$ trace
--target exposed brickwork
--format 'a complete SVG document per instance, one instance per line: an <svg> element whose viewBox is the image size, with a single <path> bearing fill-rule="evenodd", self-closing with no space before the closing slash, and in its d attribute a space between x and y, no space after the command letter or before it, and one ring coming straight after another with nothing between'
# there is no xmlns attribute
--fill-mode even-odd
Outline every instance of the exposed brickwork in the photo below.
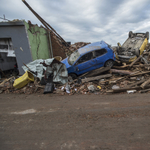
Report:
<svg viewBox="0 0 150 150"><path fill-rule="evenodd" d="M57 56L61 56L63 59L67 57L67 55L69 55L76 50L88 44L89 44L91 43L82 42L78 42L69 46L64 46L66 45L62 44L61 40L60 42L55 35L51 34L52 47L53 51L53 55L54 57Z"/></svg>
<svg viewBox="0 0 150 150"><path fill-rule="evenodd" d="M53 51L53 55L54 57L57 56L61 56L63 59L66 58L65 50L62 46L56 39L56 38L53 37L55 36L51 36L52 47Z"/></svg>

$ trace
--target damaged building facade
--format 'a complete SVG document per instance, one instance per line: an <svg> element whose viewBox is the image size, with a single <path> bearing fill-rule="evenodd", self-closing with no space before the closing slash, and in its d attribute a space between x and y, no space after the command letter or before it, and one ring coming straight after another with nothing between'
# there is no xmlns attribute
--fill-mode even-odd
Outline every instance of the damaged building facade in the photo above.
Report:
<svg viewBox="0 0 150 150"><path fill-rule="evenodd" d="M48 30L43 27L39 27L38 25L34 25L29 21L30 22L15 20L17 21L7 22L0 22L0 69L3 71L13 69L13 68L16 63L18 64L19 73L21 76L24 72L22 68L23 65L28 63L37 59L46 59L51 58L56 56L60 56L65 59L66 55L61 46L56 39L52 36L51 37L51 33L47 31Z"/></svg>

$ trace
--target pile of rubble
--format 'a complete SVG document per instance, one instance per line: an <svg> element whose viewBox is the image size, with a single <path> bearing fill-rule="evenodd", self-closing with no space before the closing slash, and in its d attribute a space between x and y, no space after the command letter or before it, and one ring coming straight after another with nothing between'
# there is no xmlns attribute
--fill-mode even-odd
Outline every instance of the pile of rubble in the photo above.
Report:
<svg viewBox="0 0 150 150"><path fill-rule="evenodd" d="M52 88L50 93L58 94L62 95L69 94L67 95L80 94L99 94L118 93L122 93L126 92L129 93L133 93L137 92L142 93L149 92L150 90L150 44L148 44L144 53L138 57L131 63L127 64L116 61L114 66L112 67L114 68L106 67L102 67L98 69L88 72L80 76L76 79L71 81L65 80L64 84L53 82L53 88ZM34 82L30 82L23 87L19 89L17 89L13 86L14 82L18 77L12 76L13 77L2 79L4 78L0 79L0 93L22 93L26 94L39 93L41 94L45 92L46 85L41 84L41 80L37 77L36 76ZM62 67L63 64L54 59L53 61L52 59L51 67L54 63L55 72L56 71L55 75L59 75L60 70L65 71ZM78 49L82 44L82 46L87 43L81 43L75 44ZM57 63L57 67L56 65L55 63ZM59 79L58 77L57 80Z"/></svg>
<svg viewBox="0 0 150 150"><path fill-rule="evenodd" d="M56 93L62 95L69 94L67 95L80 94L99 94L116 93L120 93L125 92L130 93L139 92L141 93L150 91L150 68L149 59L150 52L145 52L144 54L139 57L133 62L130 64L119 65L117 62L116 64L112 69L108 67L102 67L93 71L84 74L78 78L63 85L58 84L54 84L54 88L52 93ZM2 81L1 79L0 88L0 93L22 93L26 94L39 93L41 94L44 93L45 85L41 85L39 79L35 77L35 81L29 83L24 87L20 89L16 89L13 87L13 83L15 79L15 77L14 76L4 80ZM146 60L148 61L142 61L143 56Z"/></svg>

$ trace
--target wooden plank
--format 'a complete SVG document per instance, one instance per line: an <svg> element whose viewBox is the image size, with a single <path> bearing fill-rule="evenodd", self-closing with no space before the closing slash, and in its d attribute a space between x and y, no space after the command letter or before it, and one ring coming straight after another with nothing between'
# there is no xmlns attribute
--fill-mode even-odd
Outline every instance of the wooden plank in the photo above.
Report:
<svg viewBox="0 0 150 150"><path fill-rule="evenodd" d="M139 86L135 86L137 87L129 87L117 89L105 91L108 93L115 93L124 92L128 90L139 90L143 89ZM145 89L149 89L150 87L150 85L149 85L145 87Z"/></svg>
<svg viewBox="0 0 150 150"><path fill-rule="evenodd" d="M142 55L141 55L133 61L129 66L130 68L138 61L142 58Z"/></svg>
<svg viewBox="0 0 150 150"><path fill-rule="evenodd" d="M128 70L120 70L114 69L110 69L110 72L113 73L117 73L125 75L130 75L134 73L135 72L132 72Z"/></svg>
<svg viewBox="0 0 150 150"><path fill-rule="evenodd" d="M150 83L150 79L148 79L148 80L144 82L141 86L142 90L143 89Z"/></svg>
<svg viewBox="0 0 150 150"><path fill-rule="evenodd" d="M113 66L113 68L118 69L123 69L128 67L130 65L126 65L124 66Z"/></svg>
<svg viewBox="0 0 150 150"><path fill-rule="evenodd" d="M139 65L134 65L131 67L136 68L140 68L138 67L142 68L145 68L146 70L150 70L150 64L141 64Z"/></svg>
<svg viewBox="0 0 150 150"><path fill-rule="evenodd" d="M90 77L88 78L82 79L82 83L89 82L90 81L99 80L104 78L108 78L112 77L112 74L105 74L107 75L102 75L94 77Z"/></svg>
<svg viewBox="0 0 150 150"><path fill-rule="evenodd" d="M150 89L145 89L147 90L141 90L138 92L142 93L145 93L149 91L150 91Z"/></svg>
<svg viewBox="0 0 150 150"><path fill-rule="evenodd" d="M110 70L112 68L108 67L102 67L100 68L99 68L95 70L89 72L86 76L86 77L90 77L95 76L102 74L102 73Z"/></svg>
<svg viewBox="0 0 150 150"><path fill-rule="evenodd" d="M126 87L131 87L136 86L140 84L141 84L146 81L146 79L142 79L144 80L141 80L137 82L131 84Z"/></svg>
<svg viewBox="0 0 150 150"><path fill-rule="evenodd" d="M141 75L148 74L150 73L150 71L143 71L145 72L141 72L129 75L130 77L137 76Z"/></svg>
<svg viewBox="0 0 150 150"><path fill-rule="evenodd" d="M14 78L14 76L13 76L9 78L4 80L0 85L0 87L3 87L5 83Z"/></svg>
<svg viewBox="0 0 150 150"><path fill-rule="evenodd" d="M83 77L90 77L100 75L102 73L110 70L110 67L103 67L96 69L83 74L84 75L79 76L80 78Z"/></svg>
<svg viewBox="0 0 150 150"><path fill-rule="evenodd" d="M105 91L108 93L115 93L124 92L128 90L140 90L142 88L139 86L135 87L128 87L117 89L112 89L114 90Z"/></svg>
<svg viewBox="0 0 150 150"><path fill-rule="evenodd" d="M106 80L105 82L109 82L109 84L112 84L113 82L113 84L120 80L127 78L125 77L119 77L117 78L113 78L109 80ZM103 82L104 82L104 81L103 81Z"/></svg>
<svg viewBox="0 0 150 150"><path fill-rule="evenodd" d="M146 67L150 67L150 64L142 64L138 65L133 65L134 68L143 67L143 68Z"/></svg>

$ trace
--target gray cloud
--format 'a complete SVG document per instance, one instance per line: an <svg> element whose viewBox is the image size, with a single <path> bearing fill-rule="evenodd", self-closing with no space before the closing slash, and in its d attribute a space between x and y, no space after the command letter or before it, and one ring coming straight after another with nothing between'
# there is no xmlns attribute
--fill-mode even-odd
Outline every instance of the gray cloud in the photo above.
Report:
<svg viewBox="0 0 150 150"><path fill-rule="evenodd" d="M103 40L112 45L116 45L117 42L123 43L128 36L128 32L131 30L134 32L144 32L149 31L150 27L150 0L90 0L75 0L77 1L71 0L31 0L33 1L26 0L36 12L40 15L67 41L71 41L72 43L81 41L88 42L94 42L98 41ZM31 20L32 23L42 25L38 20L29 10L23 3L21 0L12 0L14 1L6 0L1 0L0 11L0 16L2 17L4 13L9 20L20 19Z"/></svg>

